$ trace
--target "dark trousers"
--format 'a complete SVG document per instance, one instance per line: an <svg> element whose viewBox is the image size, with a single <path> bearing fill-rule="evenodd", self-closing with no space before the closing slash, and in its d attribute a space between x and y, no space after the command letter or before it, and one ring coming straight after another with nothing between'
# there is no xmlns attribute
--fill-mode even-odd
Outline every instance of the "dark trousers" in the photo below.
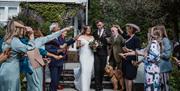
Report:
<svg viewBox="0 0 180 91"><path fill-rule="evenodd" d="M113 53L112 51L109 61L108 59L109 63L113 68L114 70L117 66L117 68L122 70L122 64L120 60L120 58L117 62L114 57Z"/></svg>
<svg viewBox="0 0 180 91"><path fill-rule="evenodd" d="M104 73L104 69L106 65L107 56L101 55L95 55L94 67L95 73L95 84L96 88L95 86L96 91L101 91L99 90L103 89L102 84Z"/></svg>
<svg viewBox="0 0 180 91"><path fill-rule="evenodd" d="M57 91L58 83L59 85L60 76L63 70L63 66L59 66L58 68L58 66L52 67L54 66L49 66L50 72L51 81L50 84L50 91Z"/></svg>

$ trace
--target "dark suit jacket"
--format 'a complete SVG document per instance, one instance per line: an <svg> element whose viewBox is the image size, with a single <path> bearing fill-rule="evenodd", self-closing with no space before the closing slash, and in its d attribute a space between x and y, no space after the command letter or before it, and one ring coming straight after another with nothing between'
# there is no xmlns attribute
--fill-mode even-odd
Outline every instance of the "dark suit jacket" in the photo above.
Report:
<svg viewBox="0 0 180 91"><path fill-rule="evenodd" d="M65 42L65 40L63 38L59 37L45 44L45 48L47 51L56 55L60 55L65 56L65 53L61 52L61 53L56 52L61 48L59 46L64 44ZM62 66L64 62L64 60L63 59L59 60L54 59L56 58L50 57L49 58L51 59L51 63L50 61L49 66Z"/></svg>
<svg viewBox="0 0 180 91"><path fill-rule="evenodd" d="M51 61L49 65L50 66L62 66L64 62L64 60L68 59L67 58L67 56L66 52L64 52L58 53L57 51L62 48L59 47L59 46L64 44L65 42L68 46L74 43L76 41L73 39L71 39L67 41L61 37L59 37L45 44L45 48L47 51L56 55L60 55L64 56L64 58L60 60L56 60L55 58L51 57L50 56Z"/></svg>
<svg viewBox="0 0 180 91"><path fill-rule="evenodd" d="M108 54L107 50L107 46L108 44L107 39L110 38L111 34L112 33L108 30L104 30L101 36L102 37L99 37L98 32L98 30L96 30L93 34L93 35L95 39L96 40L101 42L102 44L101 48L100 46L98 47L97 48L97 52L95 52L95 54L100 55L102 55L107 56Z"/></svg>

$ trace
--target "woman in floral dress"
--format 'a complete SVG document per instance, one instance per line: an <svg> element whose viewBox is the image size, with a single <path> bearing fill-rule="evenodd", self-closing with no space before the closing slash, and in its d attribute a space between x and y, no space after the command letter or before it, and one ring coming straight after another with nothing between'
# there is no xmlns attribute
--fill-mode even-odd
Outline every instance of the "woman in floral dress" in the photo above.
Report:
<svg viewBox="0 0 180 91"><path fill-rule="evenodd" d="M143 50L145 51L138 51L140 50L133 51L126 53L120 55L125 58L126 56L133 55L140 55L144 56L144 61L143 59L145 69L144 72L145 70L144 85L144 90L147 91L160 91L160 70L159 66L160 56L160 48L161 50L160 43L161 35L160 31L155 28L157 27L153 27L150 32L149 35L150 35L149 42L148 46Z"/></svg>

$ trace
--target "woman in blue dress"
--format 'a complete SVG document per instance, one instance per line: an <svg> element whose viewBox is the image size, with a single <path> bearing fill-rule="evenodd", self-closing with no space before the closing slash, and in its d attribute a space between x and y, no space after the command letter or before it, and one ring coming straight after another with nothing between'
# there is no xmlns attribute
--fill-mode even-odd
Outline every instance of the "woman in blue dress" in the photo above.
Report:
<svg viewBox="0 0 180 91"><path fill-rule="evenodd" d="M27 91L42 91L43 81L43 72L42 68L43 70L42 66L38 67L40 68L32 69L32 72L34 73L30 74L27 72L26 71L27 86ZM64 56L59 55L61 56L58 56L48 52L45 50L43 45L45 45L40 41L42 41L48 36L44 37L42 36L38 36L37 37L38 32L37 31L39 30L37 30L33 33L37 36L34 36L36 37L34 44L38 46L36 46L39 50L40 53L42 57L49 56L51 56L57 59L60 59ZM27 44L29 40L25 38L21 39L21 41L25 44ZM50 35L53 37L57 37L60 35L52 35L54 34ZM31 64L30 66L29 64L30 68L32 68ZM50 39L49 37L48 41ZM37 39L40 38L42 39ZM36 44L40 44L38 45ZM29 59L28 60L29 62Z"/></svg>
<svg viewBox="0 0 180 91"><path fill-rule="evenodd" d="M35 48L38 48L41 55L41 56L45 57L43 56L51 56L57 59L61 59L62 58L61 54L60 56L53 55L52 53L47 52L44 48L44 44L60 36L62 32L67 31L65 30L69 30L73 27L69 27L65 28L49 35L43 37L42 35L41 37L39 36L34 39ZM41 66L37 67L39 68L33 69L33 74L29 75L31 74L26 74L27 82L27 91L41 91L43 90L42 85L43 87L43 67Z"/></svg>
<svg viewBox="0 0 180 91"><path fill-rule="evenodd" d="M26 45L22 43L21 43L18 37L22 36L22 34L21 30L25 28L25 27L15 21L9 21L7 25L6 33L4 39L4 41L2 45L2 49L3 51L7 49L7 48L11 48L12 51L10 56L6 61L1 64L0 73L0 91L20 91L20 81L19 76L20 71L19 66L18 52L22 52L26 53L26 52L34 49L35 47L33 41L33 36L32 34L28 36L30 40L28 44L30 45ZM29 31L31 31L31 29L30 28L26 28Z"/></svg>

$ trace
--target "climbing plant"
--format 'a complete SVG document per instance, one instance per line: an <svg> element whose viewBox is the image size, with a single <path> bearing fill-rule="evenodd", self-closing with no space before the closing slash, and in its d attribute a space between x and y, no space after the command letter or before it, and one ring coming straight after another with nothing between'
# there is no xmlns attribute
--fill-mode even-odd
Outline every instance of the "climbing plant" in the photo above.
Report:
<svg viewBox="0 0 180 91"><path fill-rule="evenodd" d="M1 24L0 25L0 38L2 38L4 36L5 32L4 26Z"/></svg>
<svg viewBox="0 0 180 91"><path fill-rule="evenodd" d="M79 5L74 4L70 4L54 3L21 3L20 5L22 8L22 12L25 11L24 14L24 16L28 16L26 17L29 21L26 23L31 22L31 20L37 22L37 24L30 24L32 23L26 24L31 26L33 27L40 28L44 34L47 34L49 29L49 25L54 21L58 22L61 27L63 27L71 24L72 20L72 19L77 13L80 7ZM27 18L30 18L30 21L29 19Z"/></svg>

